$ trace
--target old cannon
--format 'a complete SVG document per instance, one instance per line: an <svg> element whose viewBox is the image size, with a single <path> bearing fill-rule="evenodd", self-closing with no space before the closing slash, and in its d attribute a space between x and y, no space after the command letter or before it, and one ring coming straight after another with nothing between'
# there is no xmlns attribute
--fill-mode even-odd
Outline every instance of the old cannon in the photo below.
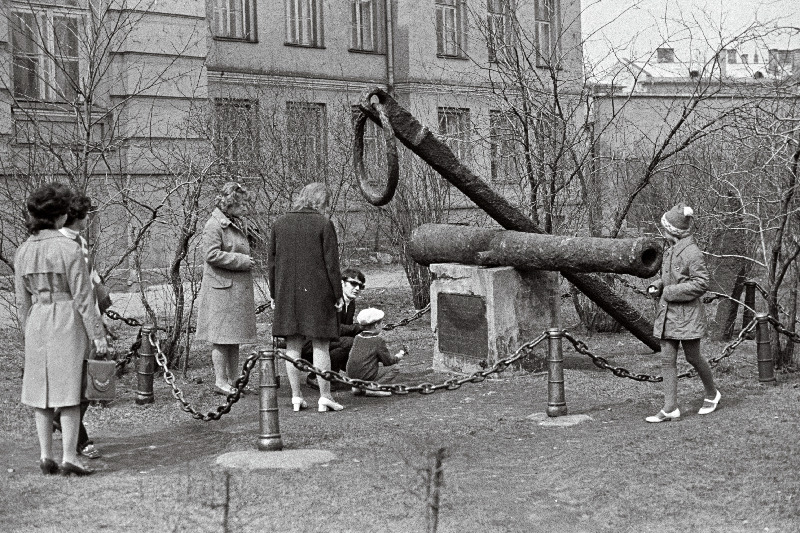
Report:
<svg viewBox="0 0 800 533"><path fill-rule="evenodd" d="M578 272L597 272L629 274L648 279L657 272L661 264L662 246L658 239L647 237L628 239L618 239L564 236L528 233L508 230L483 228L449 224L424 224L414 230L408 252L416 262L425 265L436 263L458 263L485 266L510 266L521 268Z"/></svg>
<svg viewBox="0 0 800 533"><path fill-rule="evenodd" d="M399 166L395 143L396 139L423 160L496 221L505 229L514 231L540 234L544 233L537 225L458 160L447 145L432 133L383 89L375 88L364 94L360 107L360 113L355 122L354 161L362 194L372 205L384 205L391 200L398 182ZM608 284L596 275L568 270L560 270L562 276L655 352L660 350L659 342L652 334L652 323L639 311L616 293ZM382 127L387 146L389 173L386 186L381 190L369 184L363 164L364 132L366 119L371 120Z"/></svg>

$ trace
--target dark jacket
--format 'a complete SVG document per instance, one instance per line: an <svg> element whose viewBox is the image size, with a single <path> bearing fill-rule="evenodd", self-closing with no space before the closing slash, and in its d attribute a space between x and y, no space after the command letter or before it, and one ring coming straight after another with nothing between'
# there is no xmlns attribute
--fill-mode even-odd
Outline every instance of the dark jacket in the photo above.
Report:
<svg viewBox="0 0 800 533"><path fill-rule="evenodd" d="M312 208L290 212L278 218L272 226L267 268L270 293L276 304L271 335L282 337L301 335L312 338L336 339L339 334L336 303L342 296L341 279L338 255L338 242L334 226L329 219Z"/></svg>
<svg viewBox="0 0 800 533"><path fill-rule="evenodd" d="M354 324L355 308L355 300L351 300L343 309L338 312L339 330L339 337L354 337L364 329L358 324Z"/></svg>
<svg viewBox="0 0 800 533"><path fill-rule="evenodd" d="M689 236L680 240L665 252L662 266L661 279L653 284L661 295L657 314L654 325L654 334L657 338L681 340L698 339L705 335L706 327L706 317L701 297L708 290L709 274L701 251L694 243L693 238Z"/></svg>

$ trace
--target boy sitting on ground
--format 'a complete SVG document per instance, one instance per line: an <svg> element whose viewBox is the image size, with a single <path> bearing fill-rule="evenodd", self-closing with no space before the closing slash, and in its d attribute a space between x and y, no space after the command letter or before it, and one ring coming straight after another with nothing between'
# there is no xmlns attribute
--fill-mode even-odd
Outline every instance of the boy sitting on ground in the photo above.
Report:
<svg viewBox="0 0 800 533"><path fill-rule="evenodd" d="M380 383L390 383L399 373L398 364L407 353L403 348L395 355L390 354L385 340L381 336L381 326L384 315L383 311L373 308L367 308L358 313L357 321L362 327L362 332L355 336L346 368L347 377ZM354 395L383 396L390 396L392 392L363 390L353 386L352 391Z"/></svg>

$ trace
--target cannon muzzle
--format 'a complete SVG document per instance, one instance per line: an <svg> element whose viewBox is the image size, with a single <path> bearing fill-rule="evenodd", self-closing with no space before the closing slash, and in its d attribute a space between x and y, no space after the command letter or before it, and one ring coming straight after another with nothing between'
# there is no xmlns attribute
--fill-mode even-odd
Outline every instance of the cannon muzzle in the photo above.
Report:
<svg viewBox="0 0 800 533"><path fill-rule="evenodd" d="M434 263L458 263L485 266L510 266L529 269L578 272L598 272L634 275L643 278L649 278L657 273L661 264L663 248L659 239L647 237L619 239L588 237L574 237L446 224L425 224L414 230L409 249L412 258L420 264L427 265Z"/></svg>

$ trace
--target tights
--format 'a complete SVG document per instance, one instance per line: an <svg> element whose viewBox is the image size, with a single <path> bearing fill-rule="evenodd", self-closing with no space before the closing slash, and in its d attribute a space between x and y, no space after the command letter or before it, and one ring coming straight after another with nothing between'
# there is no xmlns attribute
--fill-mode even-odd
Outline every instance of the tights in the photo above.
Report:
<svg viewBox="0 0 800 533"><path fill-rule="evenodd" d="M683 340L661 339L662 369L665 401L663 410L668 413L673 411L678 407L677 402L677 355L679 344L682 345L686 360L696 369L702 381L705 391L705 398L712 399L716 396L716 388L711 369L707 361L700 354L700 339Z"/></svg>

